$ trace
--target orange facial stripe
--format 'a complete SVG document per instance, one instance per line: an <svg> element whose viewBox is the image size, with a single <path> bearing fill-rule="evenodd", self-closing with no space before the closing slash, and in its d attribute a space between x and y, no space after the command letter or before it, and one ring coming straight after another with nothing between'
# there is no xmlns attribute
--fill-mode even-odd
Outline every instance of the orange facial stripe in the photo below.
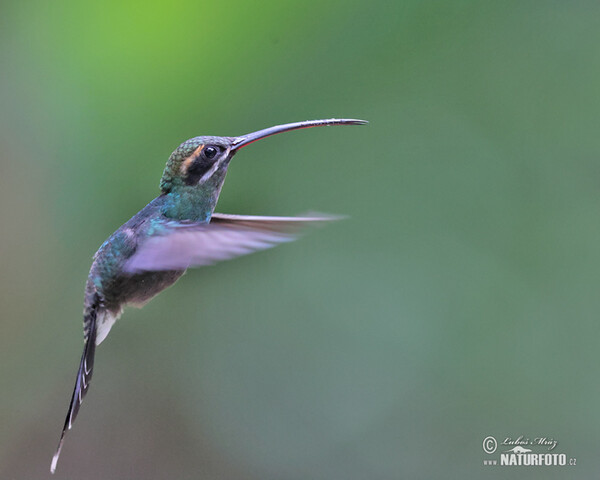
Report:
<svg viewBox="0 0 600 480"><path fill-rule="evenodd" d="M200 154L205 145L201 144L192 154L183 161L180 169L182 174L186 175L189 168L192 163Z"/></svg>

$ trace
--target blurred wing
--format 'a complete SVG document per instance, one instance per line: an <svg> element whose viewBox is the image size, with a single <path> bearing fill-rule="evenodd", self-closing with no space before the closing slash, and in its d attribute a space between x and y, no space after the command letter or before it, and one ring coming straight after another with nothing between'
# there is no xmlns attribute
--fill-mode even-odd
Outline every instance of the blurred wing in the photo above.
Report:
<svg viewBox="0 0 600 480"><path fill-rule="evenodd" d="M134 255L125 263L124 270L130 273L137 273L147 271L182 270L192 267L204 266L273 247L278 244L296 239L304 228L337 219L338 217L316 215L308 217L277 217L230 215L214 213L209 224L182 222L168 222L162 233L149 238L142 243Z"/></svg>

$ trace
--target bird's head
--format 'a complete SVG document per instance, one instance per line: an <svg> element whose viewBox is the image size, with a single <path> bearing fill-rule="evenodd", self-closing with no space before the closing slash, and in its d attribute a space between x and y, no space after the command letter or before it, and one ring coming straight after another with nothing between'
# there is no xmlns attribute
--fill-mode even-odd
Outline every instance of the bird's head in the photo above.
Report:
<svg viewBox="0 0 600 480"><path fill-rule="evenodd" d="M231 150L233 137L198 136L190 139L182 143L171 155L167 163L160 182L160 187L164 194L176 188L208 186L212 184L216 187L222 183L230 160L235 152Z"/></svg>

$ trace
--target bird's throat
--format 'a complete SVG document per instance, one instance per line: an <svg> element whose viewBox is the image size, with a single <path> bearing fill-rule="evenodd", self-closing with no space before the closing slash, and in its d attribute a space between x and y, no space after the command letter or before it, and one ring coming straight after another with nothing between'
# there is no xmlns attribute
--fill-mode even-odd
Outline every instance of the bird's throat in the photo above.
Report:
<svg viewBox="0 0 600 480"><path fill-rule="evenodd" d="M209 191L196 187L178 187L165 194L164 204L161 212L168 218L179 220L189 220L199 222L208 222L215 208L220 192L220 188Z"/></svg>

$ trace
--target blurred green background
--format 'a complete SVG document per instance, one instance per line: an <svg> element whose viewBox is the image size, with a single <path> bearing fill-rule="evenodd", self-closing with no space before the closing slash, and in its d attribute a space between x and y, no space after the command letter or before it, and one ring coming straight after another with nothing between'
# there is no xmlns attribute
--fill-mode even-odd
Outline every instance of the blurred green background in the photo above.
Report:
<svg viewBox="0 0 600 480"><path fill-rule="evenodd" d="M595 2L474 1L132 2L4 1L0 8L0 306L0 479L46 479L67 407L82 346L81 315L84 285L93 253L109 234L156 196L164 162L181 141L200 134L237 135L280 123L337 116L369 119L370 126L313 129L281 135L253 145L234 159L217 210L225 213L287 215L314 210L349 215L350 219L316 231L295 243L190 273L142 310L128 310L98 351L93 385L62 452L56 479L274 479L529 478L593 478L600 469L600 364L598 360L600 288L600 6ZM577 467L484 467L483 437L495 438L548 436L559 441L556 451L577 458Z"/></svg>

